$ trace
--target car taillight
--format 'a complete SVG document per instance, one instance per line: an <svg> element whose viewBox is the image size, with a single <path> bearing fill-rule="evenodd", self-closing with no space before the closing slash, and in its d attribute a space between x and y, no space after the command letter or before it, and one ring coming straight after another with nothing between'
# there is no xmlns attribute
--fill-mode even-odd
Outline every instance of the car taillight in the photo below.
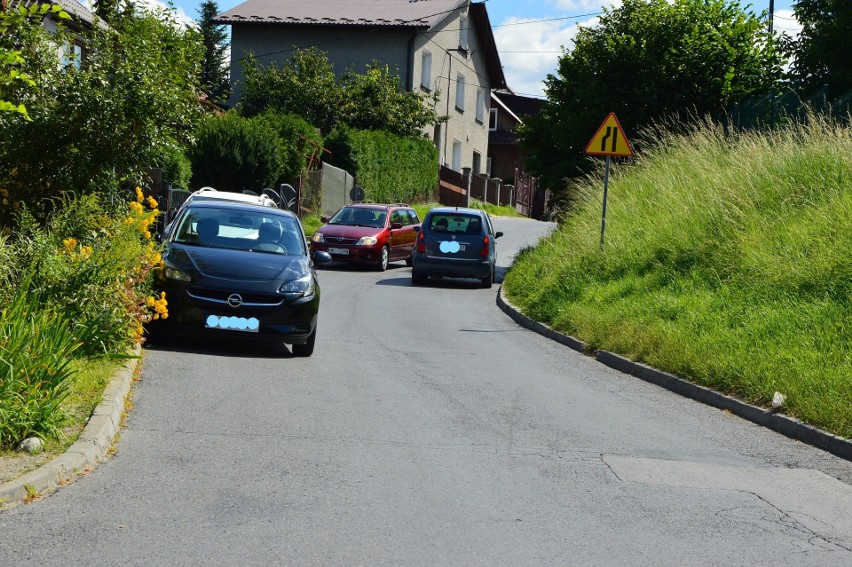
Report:
<svg viewBox="0 0 852 567"><path fill-rule="evenodd" d="M481 257L488 257L489 253L489 238L486 234L486 236L484 236L480 254Z"/></svg>
<svg viewBox="0 0 852 567"><path fill-rule="evenodd" d="M420 253L424 253L425 255L426 250L425 241L425 237L423 232L418 233L418 237L417 252Z"/></svg>

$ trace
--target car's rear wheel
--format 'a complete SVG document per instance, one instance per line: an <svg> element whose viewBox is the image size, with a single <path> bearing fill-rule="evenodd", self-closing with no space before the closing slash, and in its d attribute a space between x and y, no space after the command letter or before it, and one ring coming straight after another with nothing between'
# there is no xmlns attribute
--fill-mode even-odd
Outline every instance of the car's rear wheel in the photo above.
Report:
<svg viewBox="0 0 852 567"><path fill-rule="evenodd" d="M389 262L389 250L387 246L383 246L381 252L380 260L378 266L378 271L384 271L387 269Z"/></svg>
<svg viewBox="0 0 852 567"><path fill-rule="evenodd" d="M316 326L313 331L307 340L304 344L292 344L292 351L293 355L300 357L310 357L313 353L315 344L316 336Z"/></svg>
<svg viewBox="0 0 852 567"><path fill-rule="evenodd" d="M481 279L481 288L491 288L494 280L494 267L492 266L490 270L489 275Z"/></svg>
<svg viewBox="0 0 852 567"><path fill-rule="evenodd" d="M414 257L410 256L405 260L406 266L411 267L413 264L413 258Z"/></svg>

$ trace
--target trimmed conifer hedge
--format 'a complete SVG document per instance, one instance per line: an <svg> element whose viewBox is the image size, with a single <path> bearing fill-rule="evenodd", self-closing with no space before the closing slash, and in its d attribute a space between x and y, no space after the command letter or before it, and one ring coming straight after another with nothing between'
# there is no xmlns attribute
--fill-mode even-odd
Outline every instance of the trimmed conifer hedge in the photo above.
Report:
<svg viewBox="0 0 852 567"><path fill-rule="evenodd" d="M383 203L402 202L422 202L430 199L438 181L438 159L437 150L428 138L408 138L381 131L372 131L337 128L326 138L325 145L331 152L330 163L353 174L357 184L364 189L367 201Z"/></svg>

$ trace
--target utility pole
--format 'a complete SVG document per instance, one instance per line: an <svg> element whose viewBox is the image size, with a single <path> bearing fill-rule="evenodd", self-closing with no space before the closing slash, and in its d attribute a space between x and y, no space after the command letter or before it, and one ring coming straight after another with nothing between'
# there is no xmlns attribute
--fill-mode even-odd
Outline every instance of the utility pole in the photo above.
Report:
<svg viewBox="0 0 852 567"><path fill-rule="evenodd" d="M768 26L768 30L770 37L773 33L774 21L774 0L769 0L769 7Z"/></svg>

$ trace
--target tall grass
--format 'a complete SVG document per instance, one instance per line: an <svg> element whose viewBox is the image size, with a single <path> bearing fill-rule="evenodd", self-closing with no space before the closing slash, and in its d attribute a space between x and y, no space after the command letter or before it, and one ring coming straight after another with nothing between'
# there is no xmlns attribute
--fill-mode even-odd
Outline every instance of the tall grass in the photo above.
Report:
<svg viewBox="0 0 852 567"><path fill-rule="evenodd" d="M66 418L61 405L68 392L73 373L71 365L72 355L80 346L69 329L69 321L52 310L44 308L40 292L27 295L19 294L12 296L10 304L0 310L0 446L10 445L32 435L47 438L56 437Z"/></svg>
<svg viewBox="0 0 852 567"><path fill-rule="evenodd" d="M580 204L549 239L521 254L504 283L510 298L528 314L590 343L594 348L611 350L758 404L768 404L777 390L787 397L785 412L838 434L852 437L852 131L824 119L816 119L773 132L727 134L713 124L703 124L686 134L670 134L660 128L652 133L657 145L628 166L616 168L610 178L605 246L599 248L603 178L597 173L576 183Z"/></svg>

